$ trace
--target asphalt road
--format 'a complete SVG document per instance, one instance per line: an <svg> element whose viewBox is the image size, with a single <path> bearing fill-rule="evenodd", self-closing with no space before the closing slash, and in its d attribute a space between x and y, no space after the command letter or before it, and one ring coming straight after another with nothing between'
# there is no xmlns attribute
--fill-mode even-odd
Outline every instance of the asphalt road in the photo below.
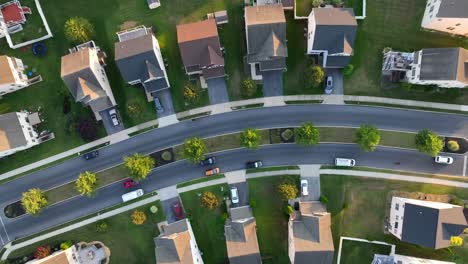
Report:
<svg viewBox="0 0 468 264"><path fill-rule="evenodd" d="M301 164L332 164L335 157L350 157L355 158L358 166L366 166L393 169L410 170L418 172L460 175L463 168L463 156L456 156L453 165L449 166L435 164L431 157L414 151L385 148L379 148L373 153L361 152L357 146L348 144L322 144L309 148L304 147L293 144L264 146L255 151L240 149L220 152L215 154L217 161L216 165L220 168L221 172L244 169L247 161L261 159L265 166L271 166ZM13 219L5 218L2 213L2 219L10 239L16 238L32 234L51 227L117 204L121 202L121 195L125 193L122 183L118 182L99 190L94 198L77 197L47 208L39 215L34 217L26 215ZM189 164L184 161L180 161L155 169L148 178L140 184L146 193L152 191L186 181L204 177L204 167ZM6 238L5 231L0 228L0 237ZM401 162L397 166L395 162Z"/></svg>

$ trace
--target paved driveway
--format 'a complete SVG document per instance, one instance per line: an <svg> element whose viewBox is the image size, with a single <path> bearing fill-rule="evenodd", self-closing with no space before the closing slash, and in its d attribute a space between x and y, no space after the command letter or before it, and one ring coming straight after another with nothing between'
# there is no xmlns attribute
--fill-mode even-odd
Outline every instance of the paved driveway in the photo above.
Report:
<svg viewBox="0 0 468 264"><path fill-rule="evenodd" d="M166 90L159 91L154 93L153 97L158 97L164 109L164 112L162 113L157 113L158 117L162 117L170 115L175 114L174 108L173 106L172 97L169 89L164 89Z"/></svg>
<svg viewBox="0 0 468 264"><path fill-rule="evenodd" d="M174 202L175 204L178 200L180 204L182 207L182 204L179 199L179 197L175 197L173 198L172 198L165 200L162 201L162 207L167 220L168 224L170 224L177 221L173 208Z"/></svg>
<svg viewBox="0 0 468 264"><path fill-rule="evenodd" d="M283 71L281 70L276 70L272 71L267 71L262 73L263 79L263 91L264 97L281 96L283 95Z"/></svg>
<svg viewBox="0 0 468 264"><path fill-rule="evenodd" d="M217 104L222 103L229 102L229 99L227 90L226 81L224 77L220 78L216 78L207 80L208 92L209 96L210 104Z"/></svg>
<svg viewBox="0 0 468 264"><path fill-rule="evenodd" d="M239 199L239 203L237 204L231 204L232 207L237 207L244 206L249 204L249 200L248 187L247 182L241 182L237 183L234 183L229 185L230 189L232 187L237 187L238 191Z"/></svg>
<svg viewBox="0 0 468 264"><path fill-rule="evenodd" d="M314 201L319 200L320 196L320 176L301 176L301 180L307 180L308 182L308 191L309 195L305 196L301 194L301 200L304 201ZM301 192L302 194L302 190L301 188Z"/></svg>
<svg viewBox="0 0 468 264"><path fill-rule="evenodd" d="M330 76L330 74L333 78L333 90L332 94L337 95L343 95L343 75L341 71L341 69L329 68L327 69L326 70L326 76Z"/></svg>
<svg viewBox="0 0 468 264"><path fill-rule="evenodd" d="M100 112L101 118L102 116L102 121L105 129L108 135L110 135L116 133L125 129L123 125L121 116L120 115L118 110L117 110L115 106L114 109L116 109L117 115L120 123L116 126L113 125L111 118L109 114L109 110L113 109L111 108L107 109Z"/></svg>

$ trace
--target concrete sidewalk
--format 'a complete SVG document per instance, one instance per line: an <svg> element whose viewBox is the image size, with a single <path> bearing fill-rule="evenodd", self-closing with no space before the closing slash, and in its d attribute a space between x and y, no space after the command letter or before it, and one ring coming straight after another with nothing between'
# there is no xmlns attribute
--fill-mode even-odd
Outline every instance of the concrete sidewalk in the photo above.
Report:
<svg viewBox="0 0 468 264"><path fill-rule="evenodd" d="M294 169L292 170L288 169L286 170L268 171L253 173L247 173L246 176L247 179L254 178L265 177L283 175L298 175L302 172L301 171L300 169Z"/></svg>
<svg viewBox="0 0 468 264"><path fill-rule="evenodd" d="M227 183L227 180L224 176L224 178L207 181L191 185L183 187L177 189L178 193L181 193L190 191L202 188L220 184Z"/></svg>

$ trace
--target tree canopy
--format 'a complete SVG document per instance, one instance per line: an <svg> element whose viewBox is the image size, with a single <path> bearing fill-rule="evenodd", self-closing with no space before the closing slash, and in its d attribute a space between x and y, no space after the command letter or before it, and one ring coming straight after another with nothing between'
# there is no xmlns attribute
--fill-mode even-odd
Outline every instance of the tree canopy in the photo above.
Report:
<svg viewBox="0 0 468 264"><path fill-rule="evenodd" d="M127 169L132 179L137 180L135 181L140 181L145 179L151 171L155 165L155 160L149 156L145 156L138 153L136 153L131 156L125 157L124 161L124 165Z"/></svg>
<svg viewBox="0 0 468 264"><path fill-rule="evenodd" d="M184 146L183 156L192 163L198 163L202 160L204 159L205 151L206 153L206 148L205 144L201 138L195 137L193 138L185 139Z"/></svg>
<svg viewBox="0 0 468 264"><path fill-rule="evenodd" d="M138 210L134 210L132 214L131 215L132 222L136 225L140 225L146 222L147 218L146 214L142 211Z"/></svg>
<svg viewBox="0 0 468 264"><path fill-rule="evenodd" d="M211 210L216 208L219 207L220 203L220 199L212 192L208 191L204 191L202 195L201 200L202 205L207 208Z"/></svg>
<svg viewBox="0 0 468 264"><path fill-rule="evenodd" d="M380 142L381 137L378 129L372 125L364 124L356 131L356 137L355 142L360 146L362 150L367 151L374 151L376 147Z"/></svg>
<svg viewBox="0 0 468 264"><path fill-rule="evenodd" d="M255 149L260 145L260 141L261 139L259 131L255 129L246 129L241 133L240 137L241 145L247 148L251 149Z"/></svg>
<svg viewBox="0 0 468 264"><path fill-rule="evenodd" d="M298 190L296 185L294 183L290 182L284 182L278 185L278 190L281 195L282 195L283 199L287 201L292 199L296 198L298 194Z"/></svg>
<svg viewBox="0 0 468 264"><path fill-rule="evenodd" d="M313 87L317 87L319 85L324 81L325 76L324 69L317 65L312 65L308 67L307 67L304 74L306 84L309 86Z"/></svg>
<svg viewBox="0 0 468 264"><path fill-rule="evenodd" d="M95 33L93 25L86 19L82 17L73 17L68 19L65 23L65 35L67 39L73 42L78 43L82 43L90 40L94 37Z"/></svg>
<svg viewBox="0 0 468 264"><path fill-rule="evenodd" d="M46 196L44 192L38 188L33 188L23 193L21 201L22 205L26 212L32 215L36 215L44 208L48 205L48 201Z"/></svg>
<svg viewBox="0 0 468 264"><path fill-rule="evenodd" d="M424 130L419 131L417 135L415 137L415 141L417 149L421 152L427 153L428 154L434 157L443 149L443 144L444 146L443 140L435 133L428 129L424 129Z"/></svg>
<svg viewBox="0 0 468 264"><path fill-rule="evenodd" d="M311 146L316 144L319 142L320 136L319 129L315 127L314 127L313 123L309 122L307 123L302 123L300 127L295 129L295 139L296 143L307 146Z"/></svg>
<svg viewBox="0 0 468 264"><path fill-rule="evenodd" d="M76 182L76 187L78 191L81 195L87 196L89 197L93 195L96 189L97 185L97 179L96 174L87 171L85 172L80 174Z"/></svg>
<svg viewBox="0 0 468 264"><path fill-rule="evenodd" d="M257 86L255 82L251 79L245 79L242 83L242 94L247 97L251 97L255 94L257 90Z"/></svg>

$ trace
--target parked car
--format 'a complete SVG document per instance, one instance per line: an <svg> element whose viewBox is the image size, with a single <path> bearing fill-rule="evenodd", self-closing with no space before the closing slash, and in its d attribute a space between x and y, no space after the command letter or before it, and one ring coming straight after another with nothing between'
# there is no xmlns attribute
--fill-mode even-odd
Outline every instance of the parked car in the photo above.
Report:
<svg viewBox="0 0 468 264"><path fill-rule="evenodd" d="M258 160L256 161L251 161L246 163L246 167L247 169L258 168L262 167L263 165L262 161Z"/></svg>
<svg viewBox="0 0 468 264"><path fill-rule="evenodd" d="M135 186L139 186L140 184L139 182L135 181L132 179L128 179L124 181L123 184L123 185L125 189L129 189Z"/></svg>
<svg viewBox="0 0 468 264"><path fill-rule="evenodd" d="M180 219L184 218L183 211L182 212L182 207L179 201L176 201L173 205L172 207L176 218L176 220L180 220Z"/></svg>
<svg viewBox="0 0 468 264"><path fill-rule="evenodd" d="M123 202L126 202L137 198L143 196L144 192L142 189L139 189L137 190L123 194L122 197Z"/></svg>
<svg viewBox="0 0 468 264"><path fill-rule="evenodd" d="M215 157L208 157L198 163L202 166L211 165L215 164L216 160Z"/></svg>
<svg viewBox="0 0 468 264"><path fill-rule="evenodd" d="M327 76L326 81L325 93L327 94L331 94L333 91L333 77L331 76Z"/></svg>
<svg viewBox="0 0 468 264"><path fill-rule="evenodd" d="M356 162L354 159L342 158L336 158L335 161L335 166L351 167L355 166Z"/></svg>
<svg viewBox="0 0 468 264"><path fill-rule="evenodd" d="M441 164L445 164L449 165L453 163L453 159L452 157L444 156L436 156L435 158L435 162Z"/></svg>
<svg viewBox="0 0 468 264"><path fill-rule="evenodd" d="M159 98L157 97L155 97L154 100L154 102L157 114L158 113L163 113L164 111L164 109L161 103Z"/></svg>
<svg viewBox="0 0 468 264"><path fill-rule="evenodd" d="M239 200L238 191L237 187L232 187L231 190L231 200L233 204L235 204L239 203Z"/></svg>
<svg viewBox="0 0 468 264"><path fill-rule="evenodd" d="M114 126L118 126L120 123L118 119L116 110L115 109L111 109L110 111L109 109L109 114L111 119Z"/></svg>
<svg viewBox="0 0 468 264"><path fill-rule="evenodd" d="M97 150L96 150L83 154L83 158L86 160L94 159L95 158L99 156L99 151Z"/></svg>
<svg viewBox="0 0 468 264"><path fill-rule="evenodd" d="M302 180L301 181L301 191L302 195L306 196L309 195L308 190L308 181L304 179Z"/></svg>
<svg viewBox="0 0 468 264"><path fill-rule="evenodd" d="M216 167L217 168L212 168L205 170L205 176L212 176L218 174L219 174L220 170L220 169Z"/></svg>

